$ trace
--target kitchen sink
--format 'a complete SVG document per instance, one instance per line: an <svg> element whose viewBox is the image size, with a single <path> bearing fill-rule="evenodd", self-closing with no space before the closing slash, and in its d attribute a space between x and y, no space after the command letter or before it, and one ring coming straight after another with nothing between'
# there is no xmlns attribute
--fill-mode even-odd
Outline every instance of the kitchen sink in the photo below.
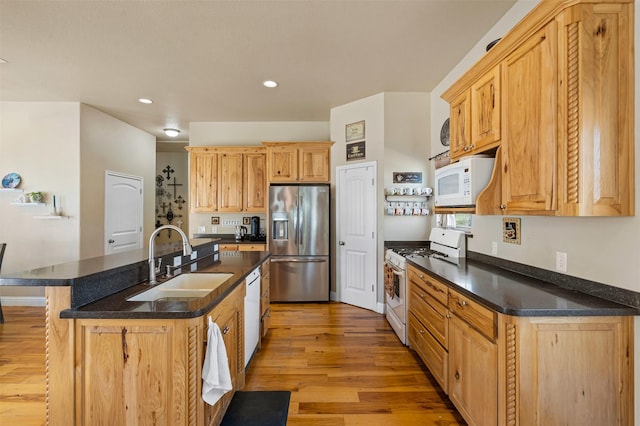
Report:
<svg viewBox="0 0 640 426"><path fill-rule="evenodd" d="M232 277L233 273L190 273L186 274L181 274L132 297L128 298L127 301L137 302L146 301L156 301L160 299L173 299L200 298L205 296Z"/></svg>

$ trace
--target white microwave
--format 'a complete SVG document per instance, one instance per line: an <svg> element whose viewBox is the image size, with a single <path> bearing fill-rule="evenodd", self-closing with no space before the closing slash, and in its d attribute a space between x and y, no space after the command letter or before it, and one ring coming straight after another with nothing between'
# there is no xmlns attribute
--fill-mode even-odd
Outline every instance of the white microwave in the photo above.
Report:
<svg viewBox="0 0 640 426"><path fill-rule="evenodd" d="M472 157L467 157L459 161L435 170L435 186L434 190L436 207L471 206L475 206L478 194L485 188L489 181L491 176L494 164L494 158Z"/></svg>

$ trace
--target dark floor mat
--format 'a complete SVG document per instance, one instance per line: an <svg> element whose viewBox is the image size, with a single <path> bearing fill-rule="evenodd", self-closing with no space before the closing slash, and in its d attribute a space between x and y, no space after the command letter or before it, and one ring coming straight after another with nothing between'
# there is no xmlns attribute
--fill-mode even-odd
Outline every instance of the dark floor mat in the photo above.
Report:
<svg viewBox="0 0 640 426"><path fill-rule="evenodd" d="M220 426L285 426L287 422L290 395L290 391L237 391L233 397L225 415Z"/></svg>

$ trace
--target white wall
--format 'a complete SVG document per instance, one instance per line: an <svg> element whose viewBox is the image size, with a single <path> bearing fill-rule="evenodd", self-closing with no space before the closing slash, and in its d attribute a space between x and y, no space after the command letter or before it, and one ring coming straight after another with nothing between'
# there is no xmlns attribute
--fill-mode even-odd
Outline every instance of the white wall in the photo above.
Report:
<svg viewBox="0 0 640 426"><path fill-rule="evenodd" d="M180 226L183 231L188 232L189 228L189 193L188 178L189 174L188 165L188 154L186 150L182 152L157 152L156 157L156 176L160 175L164 177L161 188L173 195L169 198L165 193L161 196L155 196L156 215L155 220L159 220L163 224L169 223L164 219L158 219L157 214L166 215L166 210L164 213L161 206L164 202L165 204L172 203L172 210L175 217L171 224L178 226L177 221L181 219L184 223ZM168 230L161 231L156 240L157 244L165 244L169 242L176 242L181 243L181 236L176 232L172 232L170 237ZM171 179L167 181L165 172L162 171L169 165L175 172L171 175ZM180 209L176 203L173 203L179 194L185 201ZM174 182L174 176L176 183L183 185L177 187L169 186L169 184ZM153 191L157 191L158 187L154 185Z"/></svg>
<svg viewBox="0 0 640 426"><path fill-rule="evenodd" d="M79 104L70 102L43 103L0 102L0 176L16 171L22 178L19 187L26 192L41 191L46 193L47 207L9 205L21 194L13 192L0 192L0 242L7 242L7 247L2 265L2 273L16 272L78 259L79 255L80 212L79 201L79 133L80 127ZM2 295L16 297L39 297L44 295L44 288L2 287ZM39 220L32 217L51 213L51 195L56 194L57 203L63 213L71 218L60 220Z"/></svg>
<svg viewBox="0 0 640 426"><path fill-rule="evenodd" d="M103 255L104 213L104 174L106 169L144 177L145 188L153 190L155 171L155 137L86 105L75 102L0 102L0 172L2 176L10 172L18 172L22 177L21 187L27 192L40 191L47 193L47 207L9 205L19 194L12 192L0 192L0 213L1 217L0 240L8 243L2 267L2 273L16 272L96 256ZM2 298L12 296L14 304L32 304L31 297L43 297L44 289L35 287L2 287ZM145 232L149 235L153 230L153 191L145 191ZM51 210L51 197L55 193L58 207L66 218L61 220L37 220L32 216L49 214Z"/></svg>
<svg viewBox="0 0 640 426"><path fill-rule="evenodd" d="M392 172L423 172L423 179L428 179L428 153L429 95L425 93L382 93L331 109L331 140L336 142L332 151L332 181L335 185L335 167L346 165L357 164L357 161L346 161L346 148L345 125L365 120L365 157L362 162L377 161L377 207L375 212L377 223L377 265L382 265L384 254L384 240L424 240L428 237L429 221L428 217L392 217L384 215L385 200L384 195L384 186L392 186ZM384 286L378 285L378 302L384 302ZM335 223L332 227L332 241L337 242ZM378 267L378 282L382 283L382 268ZM332 217L336 218L335 211L335 200L332 200ZM332 291L335 291L335 278L332 282ZM335 272L335 258L332 267ZM339 251L336 245L335 252Z"/></svg>
<svg viewBox="0 0 640 426"><path fill-rule="evenodd" d="M329 122L192 122L189 129L190 137L189 146L262 146L262 141L329 141ZM227 214L223 213L207 214L189 213L189 237L198 232L200 227L206 233L233 234L235 226L217 225L214 232L211 223L211 217L216 216L223 220L239 220L242 224L242 217L248 214ZM261 226L265 227L265 215L259 214L261 221Z"/></svg>
<svg viewBox="0 0 640 426"><path fill-rule="evenodd" d="M155 171L156 145L155 136L145 132L89 106L82 104L81 109L80 189L81 215L81 228L80 253L81 259L104 255L104 191L106 170L142 177L143 181L144 225L144 243L154 229Z"/></svg>

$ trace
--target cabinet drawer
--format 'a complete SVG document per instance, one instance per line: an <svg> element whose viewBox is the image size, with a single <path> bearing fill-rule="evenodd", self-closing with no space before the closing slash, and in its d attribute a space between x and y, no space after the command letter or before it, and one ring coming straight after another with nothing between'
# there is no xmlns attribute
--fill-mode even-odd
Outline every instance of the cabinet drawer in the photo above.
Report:
<svg viewBox="0 0 640 426"><path fill-rule="evenodd" d="M449 310L454 314L466 322L472 327L493 341L495 342L497 326L496 327L497 316L495 312L462 295L457 292L450 289L448 303Z"/></svg>
<svg viewBox="0 0 640 426"><path fill-rule="evenodd" d="M409 311L415 315L416 317L441 344L446 348L448 347L448 340L447 312L447 308L429 294L424 292L420 287L411 283L409 287L410 288L409 299Z"/></svg>
<svg viewBox="0 0 640 426"><path fill-rule="evenodd" d="M265 251L266 249L266 245L264 244L241 244L239 245L238 246L240 251Z"/></svg>
<svg viewBox="0 0 640 426"><path fill-rule="evenodd" d="M448 393L448 354L446 350L422 325L411 312L408 316L408 337L411 348L415 350L446 393Z"/></svg>
<svg viewBox="0 0 640 426"><path fill-rule="evenodd" d="M409 279L420 287L441 303L447 305L448 286L438 281L424 273L412 267L408 267Z"/></svg>

